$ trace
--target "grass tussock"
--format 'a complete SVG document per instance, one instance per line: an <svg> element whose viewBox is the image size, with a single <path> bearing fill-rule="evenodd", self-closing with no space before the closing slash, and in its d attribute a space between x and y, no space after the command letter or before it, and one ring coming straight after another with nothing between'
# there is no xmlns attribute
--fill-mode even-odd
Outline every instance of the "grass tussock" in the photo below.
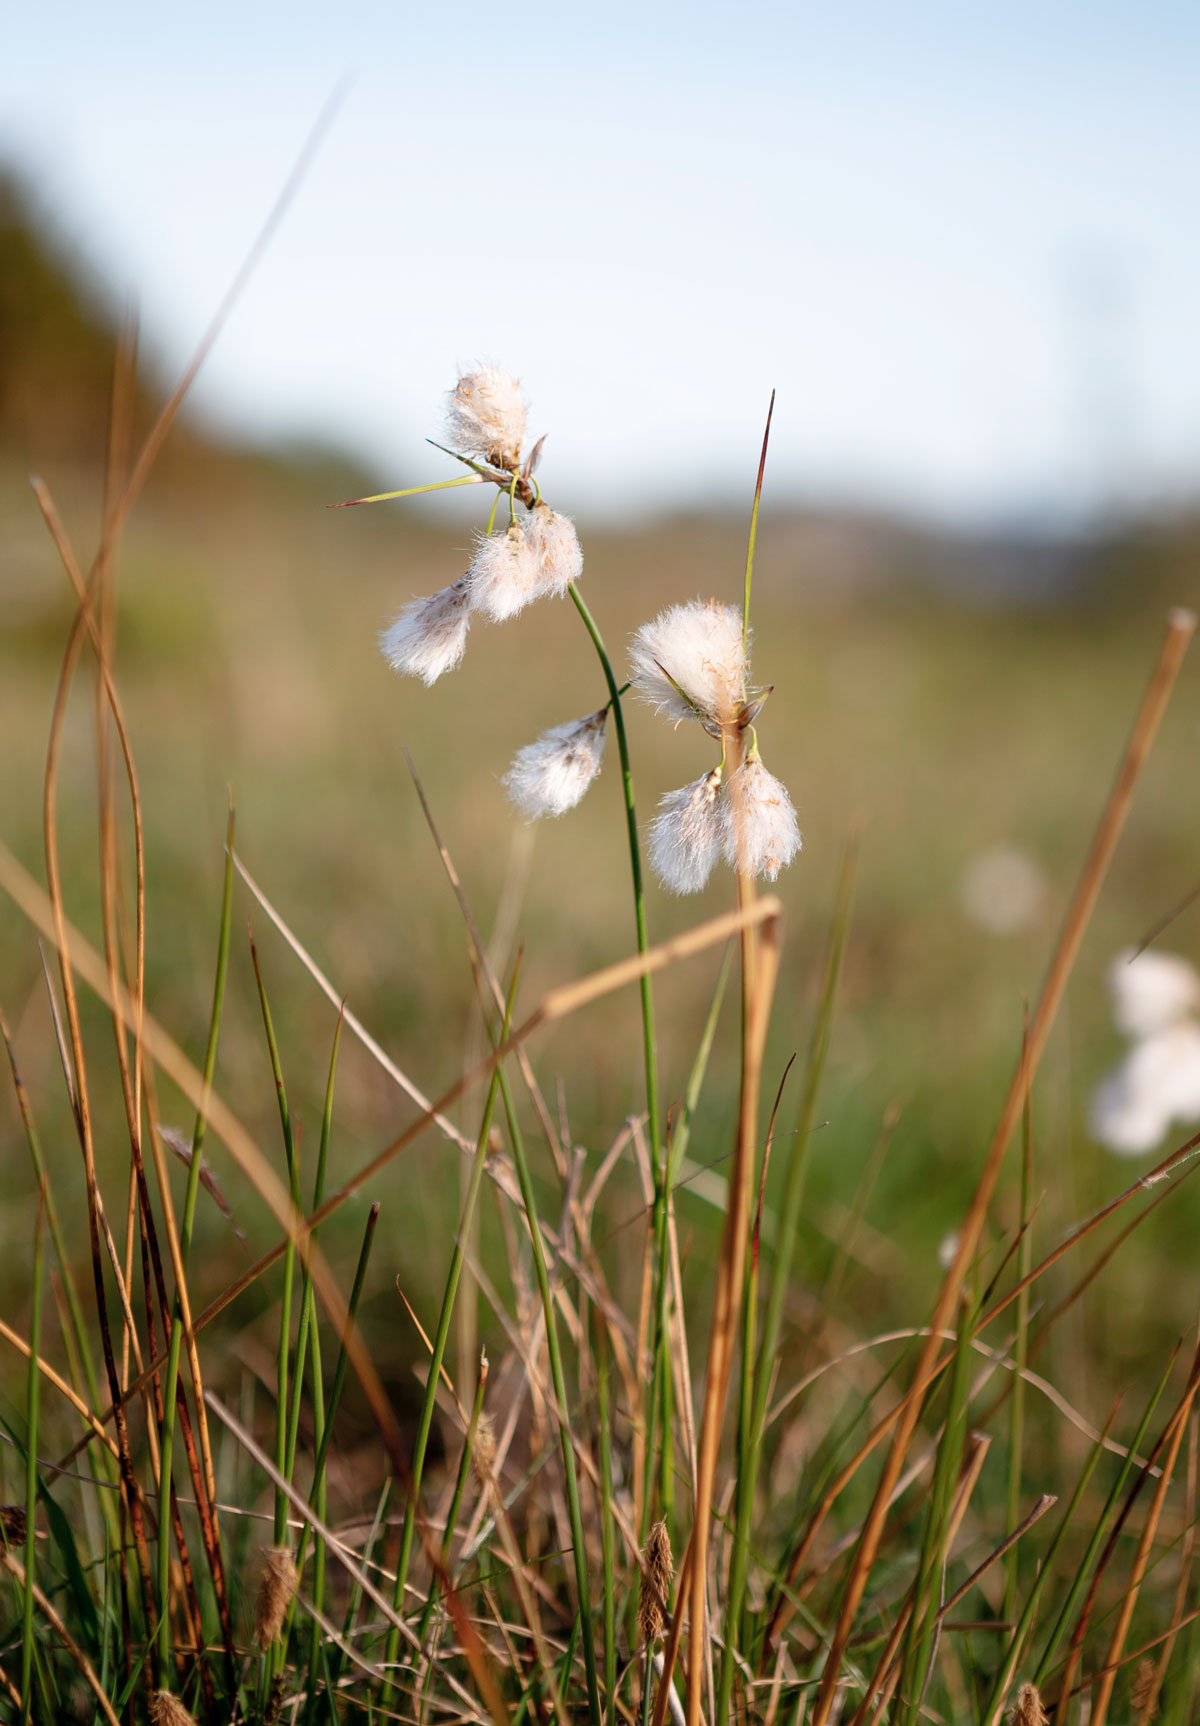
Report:
<svg viewBox="0 0 1200 1726"><path fill-rule="evenodd" d="M1172 612L1025 1026L1014 1026L1012 1079L994 1124L969 1147L971 1191L941 1266L930 1260L920 1311L845 1300L896 1117L880 1122L829 1260L811 1261L803 1223L852 928L858 843L848 844L810 1005L780 994L785 909L773 886L801 842L787 790L761 763L772 692L748 682L753 555L767 444L760 460L741 604L679 604L638 632L634 681L721 760L661 804L649 853L673 891L692 891L727 864L730 905L657 937L650 925L624 686L581 590L575 529L542 498L519 390L495 370L460 379L451 425L461 474L440 484L493 487L487 531L444 605L414 600L384 637L396 669L432 683L464 656L472 591L493 621L557 594L578 614L606 704L527 745L515 786L525 813L563 815L589 790L611 726L630 894L629 946L586 972L522 993L523 953L480 932L469 858L454 856L437 823L437 790L414 778L431 848L461 922L467 1035L446 1076L408 1074L364 1024L239 859L229 815L204 1037L188 1052L151 1000L143 795L118 675L120 532L183 397L178 391L139 452L129 446L132 345L118 356L102 536L82 560L44 483L34 493L72 593L43 784L44 886L0 847L0 884L45 952L37 1083L26 1082L9 1022L2 1025L32 1188L28 1309L0 1329L8 1360L4 1437L20 1484L1 1508L0 1713L15 1720L546 1722L844 1723L1190 1721L1195 1716L1200 1618L1194 1588L1200 1346L1182 1336L1115 1407L1097 1409L1071 1358L1081 1311L1121 1294L1122 1247L1185 1187L1200 1136L1053 1234L1038 1215L1053 1166L1038 1138L1038 1073L1196 622ZM554 1074L551 1031L587 1050L590 1012L627 1007L639 1105L608 1120L602 1141L582 1143ZM337 1080L345 1038L408 1099L396 1134L355 1166L340 1143ZM438 1138L459 1216L443 1238L410 1226L419 1196L357 1214L363 1192L425 1138ZM62 860L63 738L77 696L85 697L96 790L96 866L88 880ZM655 989L683 974L705 993L703 1028L678 1097L662 1087ZM271 1243L214 1291L196 1243L202 1189L236 1235ZM223 1074L252 1038L268 1078L271 1142L224 1101ZM284 933L283 947L248 942L254 1010L228 1032L230 970L243 908ZM322 1038L299 1048L276 1032L278 992L317 989ZM413 1339L401 1384L367 1314L373 1305ZM715 1104L714 1050L737 1072L731 1107ZM298 1106L296 1074L318 1075L319 1110ZM693 1183L707 1192L707 1223L680 1205ZM778 1059L777 1024L803 1053Z"/></svg>

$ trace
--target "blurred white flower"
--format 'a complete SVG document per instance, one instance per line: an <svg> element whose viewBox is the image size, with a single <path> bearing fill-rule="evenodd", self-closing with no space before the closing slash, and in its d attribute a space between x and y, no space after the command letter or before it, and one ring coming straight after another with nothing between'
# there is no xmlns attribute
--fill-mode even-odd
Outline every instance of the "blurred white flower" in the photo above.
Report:
<svg viewBox="0 0 1200 1726"><path fill-rule="evenodd" d="M1036 862L1026 852L1010 846L995 846L979 852L967 866L962 880L961 897L964 912L971 921L988 933L999 935L1015 933L1037 923L1049 899L1045 879Z"/></svg>
<svg viewBox="0 0 1200 1726"><path fill-rule="evenodd" d="M949 1270L957 1255L961 1237L960 1230L954 1229L945 1234L939 1244L937 1251L938 1264L945 1270Z"/></svg>
<svg viewBox="0 0 1200 1726"><path fill-rule="evenodd" d="M607 706L592 715L548 729L533 743L519 750L504 780L510 799L531 818L561 814L577 805L600 770L606 735Z"/></svg>
<svg viewBox="0 0 1200 1726"><path fill-rule="evenodd" d="M526 406L518 381L502 369L490 367L462 376L447 397L447 431L450 444L462 455L482 455L495 466L511 471L519 467L525 432Z"/></svg>
<svg viewBox="0 0 1200 1726"><path fill-rule="evenodd" d="M572 522L539 502L526 514L513 522L506 531L480 537L470 569L472 605L500 623L518 614L526 605L541 598L562 596L582 572L582 554Z"/></svg>
<svg viewBox="0 0 1200 1726"><path fill-rule="evenodd" d="M661 881L670 891L680 894L699 891L705 885L720 854L723 822L720 769L714 769L697 781L669 793L660 800L659 811L648 830L648 847L651 864Z"/></svg>
<svg viewBox="0 0 1200 1726"><path fill-rule="evenodd" d="M1146 1037L1177 1022L1200 1007L1200 977L1188 961L1177 955L1148 950L1134 956L1128 951L1121 953L1109 968L1108 980L1117 1027L1130 1037Z"/></svg>
<svg viewBox="0 0 1200 1726"><path fill-rule="evenodd" d="M676 721L699 719L714 728L733 723L745 701L746 656L743 644L741 614L736 608L713 601L696 601L669 608L639 628L631 642L630 654L635 688L658 710Z"/></svg>
<svg viewBox="0 0 1200 1726"><path fill-rule="evenodd" d="M432 595L414 600L402 610L395 620L379 637L381 650L395 671L421 677L427 685L458 664L464 654L471 609L470 576L465 574L449 586Z"/></svg>
<svg viewBox="0 0 1200 1726"><path fill-rule="evenodd" d="M730 778L722 800L721 823L722 847L726 861L735 869L773 881L801 848L802 840L795 811L785 786L752 754Z"/></svg>
<svg viewBox="0 0 1200 1726"><path fill-rule="evenodd" d="M1090 1129L1093 1137L1116 1154L1134 1156L1154 1150L1174 1123L1186 1127L1200 1120L1200 1026L1186 1018L1136 1042L1122 1063L1097 1087L1091 1106Z"/></svg>

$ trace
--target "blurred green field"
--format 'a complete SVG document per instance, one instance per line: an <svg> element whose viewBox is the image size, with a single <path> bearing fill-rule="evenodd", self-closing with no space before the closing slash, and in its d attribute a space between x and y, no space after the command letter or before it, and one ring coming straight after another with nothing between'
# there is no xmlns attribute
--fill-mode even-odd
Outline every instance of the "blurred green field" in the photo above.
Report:
<svg viewBox="0 0 1200 1726"><path fill-rule="evenodd" d="M208 1019L227 791L236 798L239 851L258 882L388 1053L431 1095L451 1083L480 1039L460 918L421 816L402 750L410 749L483 930L497 929L499 959L525 949L521 1000L632 950L633 933L615 751L580 809L531 829L508 806L500 779L514 751L543 728L600 705L604 688L582 626L567 604L542 604L507 626L474 626L463 665L431 690L390 673L374 640L400 604L457 576L483 499L329 512L364 479L332 465L228 458L152 487L133 519L120 555L120 680L139 766L147 824L150 1007L198 1060ZM971 1189L1055 931L1155 654L1168 603L1196 597L1189 533L1180 527L1090 554L1088 593L972 603L980 590L947 591L944 545L924 572L911 545L904 580L861 580L837 537L768 513L760 536L753 673L776 688L759 728L764 760L791 788L806 842L780 886L787 910L785 955L766 1074L772 1091L790 1052L807 1046L842 850L857 842L859 886L805 1209L804 1276L792 1318L806 1325L885 1115L900 1110L840 1301L850 1326L920 1322L938 1245ZM1193 791L1200 726L1200 660L1186 665L1078 967L1033 1099L1041 1248L1147 1166L1115 1160L1086 1137L1088 1092L1119 1054L1102 980L1114 952L1136 941L1200 876L1200 809ZM74 602L21 473L8 466L0 483L0 826L5 842L40 876L40 790L51 702ZM242 889L217 1086L263 1145L277 1152L278 1124L243 930L248 915L260 944L294 1110L315 1134L334 1014ZM1188 1187L1126 1249L1127 1273L1061 1327L1059 1384L1092 1407L1194 1318L1191 1289L1160 1272L1190 1258L1200 1197ZM745 522L720 515L620 528L581 522L587 599L618 663L635 625L673 599L741 595ZM632 993L536 1040L532 1054L543 1085L594 1160L641 1102L639 1027ZM381 1197L389 1268L420 1307L439 1284L458 1191L453 1148L430 1134L333 1227L331 1251L357 1234L368 1198ZM0 1001L8 1015L59 1186L78 1177L34 937L7 901L0 910ZM59 797L69 905L79 926L96 936L95 772L90 685L82 678L72 704ZM405 1126L413 1108L350 1038L337 1092L336 1178L341 1179ZM983 850L1019 847L1045 876L1045 899L1030 926L1002 937L980 929L963 910L963 874ZM680 1099L719 967L712 954L663 977L657 991L664 1094ZM8 1311L20 1310L35 1193L11 1091L0 1096L6 1202L0 1214L0 1278ZM710 764L707 741L629 704L639 812ZM737 1007L729 999L691 1152L717 1174L732 1141ZM701 1289L716 1241L713 1179L696 1180L679 1203L689 1275ZM76 468L46 474L80 552L91 550L99 512L96 475ZM679 930L732 902L733 880L723 873L694 901L650 891L651 938ZM206 1203L199 1294L212 1294L241 1266L245 1251ZM403 1363L412 1340L388 1287L374 1298L375 1346ZM253 1244L274 1231L217 1146L211 1159ZM641 1191L630 1167L605 1197L614 1229L638 1214ZM1163 945L1200 959L1200 909L1176 922ZM126 1157L115 1114L100 1151L115 1173ZM1012 1225L1016 1187L1008 1182L998 1220ZM187 1125L188 1111L167 1093L165 1119ZM780 1116L786 1134L800 1099L793 1091ZM434 452L413 480L441 473Z"/></svg>

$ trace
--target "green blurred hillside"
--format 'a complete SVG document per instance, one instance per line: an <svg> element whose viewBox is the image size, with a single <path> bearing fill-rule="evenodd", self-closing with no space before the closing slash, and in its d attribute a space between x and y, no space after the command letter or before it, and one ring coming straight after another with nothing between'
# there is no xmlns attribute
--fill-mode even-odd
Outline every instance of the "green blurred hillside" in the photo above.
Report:
<svg viewBox="0 0 1200 1726"><path fill-rule="evenodd" d="M857 1249L850 1297L863 1307L906 1312L950 1217L969 1187L1018 1048L1022 1023L1156 649L1167 604L1197 600L1197 521L1151 522L1085 543L1005 534L961 534L843 512L768 509L759 538L754 677L776 687L759 730L765 761L792 789L806 848L781 885L789 928L767 1083L807 1041L841 853L857 835L860 885L806 1208L810 1286L818 1286L888 1109L901 1112ZM521 999L630 950L633 936L615 760L574 814L531 830L509 808L500 781L513 751L545 727L599 706L605 693L587 640L567 605L544 605L503 628L475 626L463 666L432 689L396 679L376 652L376 634L404 601L456 577L485 506L479 496L333 513L325 505L377 483L320 451L303 458L226 449L183 427L133 516L120 552L119 664L147 818L150 1006L197 1058L208 1013L227 792L236 798L239 850L261 884L388 1052L431 1093L452 1082L477 1039L461 923L422 820L402 751L411 750L482 927L526 948ZM37 231L11 187L0 196L0 835L40 875L40 790L49 715L74 601L25 482L31 464L44 474L82 556L96 541L113 343L111 314ZM1035 1105L1040 1228L1046 1241L1140 1171L1094 1148L1083 1126L1088 1091L1120 1052L1101 983L1105 968L1200 877L1200 809L1193 789L1200 732L1200 658L1186 667L1046 1062ZM746 520L696 515L625 527L581 520L587 598L615 656L638 623L661 605L698 594L740 598ZM313 1135L335 1016L243 892L218 1086L272 1151L279 1134L243 934L249 913L262 949L295 1107ZM536 1044L536 1066L579 1140L598 1153L640 1103L637 1018L625 999ZM54 1156L74 1166L35 939L7 903L0 910L0 992ZM70 714L60 800L72 915L95 936L95 780L90 681L81 678ZM446 1238L453 1153L430 1137L381 1185L396 1263L419 1288L422 1240ZM336 1154L341 1178L407 1123L412 1107L352 1043L343 1055ZM1016 848L1045 883L1024 927L989 934L964 909L964 877L983 852ZM661 981L663 1088L680 1098L718 968L713 956ZM640 811L708 765L707 743L630 705ZM0 1133L8 1199L0 1214L0 1252L17 1287L34 1195L12 1096L0 1086ZM1194 1317L1165 1300L1149 1316L1130 1302L1074 1322L1107 1331L1109 1374ZM730 1000L693 1153L716 1164L730 1144L735 1014ZM1189 1188L1147 1230L1146 1251L1177 1255L1194 1236L1199 1198ZM730 903L725 876L694 902L650 895L655 938ZM241 1263L241 1249L214 1211L201 1216L209 1294ZM679 1201L694 1275L713 1249L703 1181ZM212 1158L253 1239L270 1231L218 1149ZM1200 961L1200 908L1191 909L1164 943ZM394 484L445 477L436 451L417 452ZM612 1187L614 1228L640 1204L633 1173ZM573 499L555 494L552 442L541 477L551 501L570 512ZM151 375L137 410L141 425L164 390ZM1085 1366L1062 1363L1068 1394ZM100 1154L120 1162L116 1131Z"/></svg>

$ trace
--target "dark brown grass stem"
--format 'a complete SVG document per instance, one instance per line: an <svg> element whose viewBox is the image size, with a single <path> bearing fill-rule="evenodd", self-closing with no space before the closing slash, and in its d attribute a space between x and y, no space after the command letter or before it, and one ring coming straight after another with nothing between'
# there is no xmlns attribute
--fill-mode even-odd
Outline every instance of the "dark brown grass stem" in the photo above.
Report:
<svg viewBox="0 0 1200 1726"><path fill-rule="evenodd" d="M1010 1141L1063 996L1074 962L1132 801L1133 792L1148 755L1197 621L1195 614L1178 608L1169 615L1163 643L1112 789L1083 868L1029 1030L1028 1043L1019 1062L960 1235L959 1244L930 1321L931 1333L945 1328L975 1253ZM833 1704L846 1646L881 1542L889 1501L903 1464L935 1366L939 1341L932 1334L925 1344L893 1434L891 1444L847 1579L812 1715L811 1726L826 1726Z"/></svg>

